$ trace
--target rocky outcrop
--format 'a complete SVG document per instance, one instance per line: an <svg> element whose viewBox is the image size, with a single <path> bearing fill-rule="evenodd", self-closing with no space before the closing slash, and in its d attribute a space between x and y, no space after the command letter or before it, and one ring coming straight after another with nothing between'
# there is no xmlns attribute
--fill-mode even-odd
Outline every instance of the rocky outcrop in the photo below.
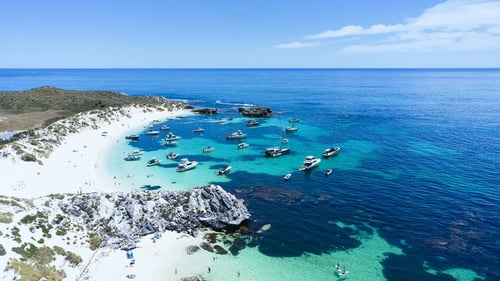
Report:
<svg viewBox="0 0 500 281"><path fill-rule="evenodd" d="M238 108L238 110L243 116L250 117L268 117L272 115L274 113L273 112L270 108L266 107L251 107L249 108Z"/></svg>
<svg viewBox="0 0 500 281"><path fill-rule="evenodd" d="M207 227L217 230L236 228L251 217L242 200L238 199L218 186L213 185L185 191L171 192L167 191L151 192L146 191L126 193L101 194L97 193L60 196L53 196L51 203L56 206L55 211L61 213L51 217L56 217L53 222L57 228L64 231L73 224L85 225L89 231L102 238L102 246L110 246L116 248L128 249L133 248L140 237L154 232L168 230L193 234L198 228Z"/></svg>
<svg viewBox="0 0 500 281"><path fill-rule="evenodd" d="M199 108L191 110L196 113L203 114L213 114L217 113L217 109L215 108Z"/></svg>

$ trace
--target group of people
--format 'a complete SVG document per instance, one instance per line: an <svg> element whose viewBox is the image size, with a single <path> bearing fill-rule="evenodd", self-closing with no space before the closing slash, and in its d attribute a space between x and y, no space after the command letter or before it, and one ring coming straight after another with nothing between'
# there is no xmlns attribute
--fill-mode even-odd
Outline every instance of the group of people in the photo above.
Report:
<svg viewBox="0 0 500 281"><path fill-rule="evenodd" d="M336 265L335 265L337 272L340 275L338 276L342 276L348 274L348 270L347 272L345 266L343 266L343 269L340 269L340 264L338 261Z"/></svg>

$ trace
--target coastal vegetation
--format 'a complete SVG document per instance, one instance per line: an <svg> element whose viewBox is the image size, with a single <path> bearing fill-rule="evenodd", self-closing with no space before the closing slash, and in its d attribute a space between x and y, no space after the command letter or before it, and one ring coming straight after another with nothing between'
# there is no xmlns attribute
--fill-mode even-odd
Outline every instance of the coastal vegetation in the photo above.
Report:
<svg viewBox="0 0 500 281"><path fill-rule="evenodd" d="M78 113L96 110L102 110L109 107L119 107L132 104L139 105L155 106L167 103L174 104L161 97L145 96L131 96L121 93L109 91L89 91L67 90L49 86L45 86L24 91L0 91L0 132L5 131L23 131L46 126L58 120L66 118Z"/></svg>

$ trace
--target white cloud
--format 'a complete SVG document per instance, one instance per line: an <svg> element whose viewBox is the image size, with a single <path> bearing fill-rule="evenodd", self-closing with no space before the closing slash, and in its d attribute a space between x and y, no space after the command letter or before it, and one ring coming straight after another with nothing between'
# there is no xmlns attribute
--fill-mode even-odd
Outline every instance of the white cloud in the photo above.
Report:
<svg viewBox="0 0 500 281"><path fill-rule="evenodd" d="M346 46L340 51L344 53L364 53L418 51L472 50L500 48L500 1L488 0L449 0L425 10L419 17L406 19L403 23L391 25L379 24L365 28L360 26L352 25L345 26L335 30L331 30L308 36L307 39L320 39L337 38L351 36L358 36L357 40L364 40L363 44ZM376 39L363 36L375 34L382 35L382 39L378 35Z"/></svg>
<svg viewBox="0 0 500 281"><path fill-rule="evenodd" d="M298 48L305 48L317 46L319 45L319 42L305 42L307 43L301 42L290 42L292 43L288 43L280 44L273 47L278 48L287 49Z"/></svg>

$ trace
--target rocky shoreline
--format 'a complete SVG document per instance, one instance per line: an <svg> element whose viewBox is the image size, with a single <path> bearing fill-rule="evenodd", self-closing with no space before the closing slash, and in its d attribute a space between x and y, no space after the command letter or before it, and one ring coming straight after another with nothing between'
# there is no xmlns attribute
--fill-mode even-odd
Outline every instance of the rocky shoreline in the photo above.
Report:
<svg viewBox="0 0 500 281"><path fill-rule="evenodd" d="M135 248L137 242L141 237L156 232L162 232L167 230L195 234L198 229L207 227L217 230L233 230L250 218L250 214L242 201L218 186L213 185L184 191L160 191L156 192L142 191L126 193L121 192L105 194L97 193L69 195L52 195L47 198L39 198L34 200L41 202L35 206L42 206L40 211L44 213L54 228L63 233L70 232L83 226L90 234L90 239L95 241L97 247L109 247L123 249Z"/></svg>

